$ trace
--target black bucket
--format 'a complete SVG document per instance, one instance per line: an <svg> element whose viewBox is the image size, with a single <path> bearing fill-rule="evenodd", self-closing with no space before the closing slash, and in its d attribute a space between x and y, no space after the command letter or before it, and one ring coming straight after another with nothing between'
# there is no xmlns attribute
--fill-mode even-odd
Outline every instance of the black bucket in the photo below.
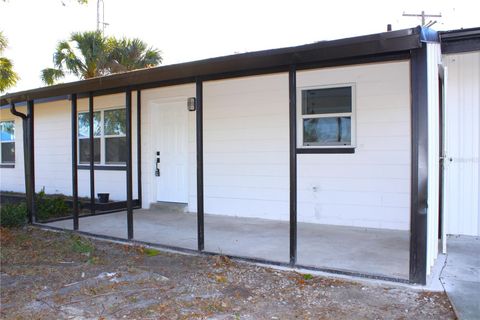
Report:
<svg viewBox="0 0 480 320"><path fill-rule="evenodd" d="M99 193L97 194L99 202L100 203L108 203L109 201L109 193Z"/></svg>

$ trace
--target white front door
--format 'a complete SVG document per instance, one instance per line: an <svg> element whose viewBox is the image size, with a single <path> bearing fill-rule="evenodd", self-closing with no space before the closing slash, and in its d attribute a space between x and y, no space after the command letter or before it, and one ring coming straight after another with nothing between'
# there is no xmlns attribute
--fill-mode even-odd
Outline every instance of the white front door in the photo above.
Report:
<svg viewBox="0 0 480 320"><path fill-rule="evenodd" d="M158 165L160 173L156 176L157 186L157 201L187 203L188 197L188 115L186 99L180 99L170 102L166 102L158 105L157 124L154 130L157 134L157 147L155 151L155 156L160 158L160 162Z"/></svg>

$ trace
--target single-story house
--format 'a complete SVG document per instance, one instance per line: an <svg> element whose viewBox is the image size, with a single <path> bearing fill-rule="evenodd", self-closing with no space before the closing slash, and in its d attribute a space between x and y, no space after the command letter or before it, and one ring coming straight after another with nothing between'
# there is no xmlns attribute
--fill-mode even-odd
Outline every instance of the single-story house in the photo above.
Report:
<svg viewBox="0 0 480 320"><path fill-rule="evenodd" d="M0 97L1 119L0 191L26 192L30 223L37 223L33 194L43 188L47 194L63 194L72 198L72 215L60 221L42 222L45 227L69 229L100 236L159 245L185 251L225 254L254 261L412 283L425 284L439 252L446 249L446 234L480 235L479 183L480 65L480 28L439 32L422 27L278 49L247 53L140 70L8 94ZM107 193L118 206L102 211L96 193ZM82 196L90 199L90 215L79 211L79 200Z"/></svg>

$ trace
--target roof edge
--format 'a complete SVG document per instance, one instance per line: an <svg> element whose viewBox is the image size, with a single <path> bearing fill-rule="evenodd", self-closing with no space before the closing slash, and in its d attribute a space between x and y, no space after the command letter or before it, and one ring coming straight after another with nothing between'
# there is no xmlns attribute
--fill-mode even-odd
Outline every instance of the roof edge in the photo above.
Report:
<svg viewBox="0 0 480 320"><path fill-rule="evenodd" d="M10 93L0 96L0 106L21 101L43 99L57 96L64 96L74 93L80 94L93 91L127 87L133 87L144 84L165 81L183 81L215 75L254 70L269 70L273 68L286 67L293 64L299 65L317 62L330 61L358 57L372 56L398 52L402 52L421 47L423 41L435 41L437 33L421 27L412 28L373 34L327 41L322 41L304 45L244 53L151 68L138 70L101 77Z"/></svg>

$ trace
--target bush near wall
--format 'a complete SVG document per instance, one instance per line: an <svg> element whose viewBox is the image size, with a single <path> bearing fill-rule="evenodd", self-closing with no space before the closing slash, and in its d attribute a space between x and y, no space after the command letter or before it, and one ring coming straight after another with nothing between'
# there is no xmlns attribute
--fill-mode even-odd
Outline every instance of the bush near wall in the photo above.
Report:
<svg viewBox="0 0 480 320"><path fill-rule="evenodd" d="M15 227L20 227L26 224L27 220L27 208L25 203L21 203L17 204L6 204L1 206L0 211L0 227L8 227L10 228Z"/></svg>
<svg viewBox="0 0 480 320"><path fill-rule="evenodd" d="M35 197L36 212L36 216L38 220L46 220L54 218L63 217L68 215L69 208L66 203L66 198L63 196L58 196L50 197L46 195L46 194L43 188Z"/></svg>
<svg viewBox="0 0 480 320"><path fill-rule="evenodd" d="M65 201L66 197L61 195L51 196L47 196L43 188L40 192L35 195L36 216L39 221L43 221L54 218L63 217L69 214L69 208ZM19 203L9 203L1 204L0 215L0 226L5 227L20 227L26 224L27 220L27 209L25 201L23 200Z"/></svg>

